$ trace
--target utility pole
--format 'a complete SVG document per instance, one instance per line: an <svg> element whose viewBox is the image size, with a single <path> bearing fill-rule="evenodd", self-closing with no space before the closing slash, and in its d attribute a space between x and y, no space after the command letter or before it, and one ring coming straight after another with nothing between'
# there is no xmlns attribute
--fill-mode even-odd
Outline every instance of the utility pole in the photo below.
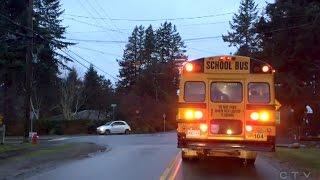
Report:
<svg viewBox="0 0 320 180"><path fill-rule="evenodd" d="M113 114L113 118L112 116L113 121L115 121L115 109L117 105L118 104L111 104L112 109L113 111L112 110Z"/></svg>
<svg viewBox="0 0 320 180"><path fill-rule="evenodd" d="M32 62L33 42L33 0L28 0L27 15L27 29L26 29L28 40L27 44L28 43L26 52L25 67L25 100L24 98L25 104L25 112L24 133L24 142L28 142L29 140L30 120L30 113L31 107L30 103L31 97L31 92L32 86L31 88L32 74Z"/></svg>
<svg viewBox="0 0 320 180"><path fill-rule="evenodd" d="M157 103L158 101L158 88L157 84L158 86L156 76L156 72L154 72L153 75L154 76L153 81L154 86L155 90L155 99Z"/></svg>
<svg viewBox="0 0 320 180"><path fill-rule="evenodd" d="M317 84L316 78L316 74L313 74L313 78L312 82L313 88L313 94L316 95L317 94L316 91L316 82Z"/></svg>

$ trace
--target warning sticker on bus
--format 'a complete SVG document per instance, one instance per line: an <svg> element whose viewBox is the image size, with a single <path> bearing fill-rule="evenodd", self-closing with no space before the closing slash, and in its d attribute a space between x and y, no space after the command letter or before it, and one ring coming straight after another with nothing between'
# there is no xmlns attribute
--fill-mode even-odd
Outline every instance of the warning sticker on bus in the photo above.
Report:
<svg viewBox="0 0 320 180"><path fill-rule="evenodd" d="M204 62L204 72L207 73L249 73L250 69L250 59L246 57L239 57L235 58L227 57L213 57L215 58L210 57L212 58L206 58Z"/></svg>
<svg viewBox="0 0 320 180"><path fill-rule="evenodd" d="M241 105L213 105L213 111L215 115L215 118L220 118L225 119L223 118L229 119L227 118L237 119L241 119L241 112L244 110L241 107Z"/></svg>

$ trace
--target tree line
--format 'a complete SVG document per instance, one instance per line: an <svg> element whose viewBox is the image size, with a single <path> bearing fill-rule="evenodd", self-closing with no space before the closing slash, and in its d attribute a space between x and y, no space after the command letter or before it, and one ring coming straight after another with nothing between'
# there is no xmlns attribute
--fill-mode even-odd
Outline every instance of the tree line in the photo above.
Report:
<svg viewBox="0 0 320 180"><path fill-rule="evenodd" d="M59 0L34 0L33 7L33 29L28 28L26 16L28 9L28 1L20 0L3 0L0 5L0 91L0 113L4 118L6 122L14 121L18 121L23 123L25 94L26 55L28 42L31 37L33 41L32 62L32 92L30 101L31 107L31 116L35 119L47 118L58 114L62 114L64 119L68 120L72 120L77 112L86 109L91 109L103 112L108 111L113 98L114 90L111 81L99 75L92 64L88 69L83 78L79 78L75 68L67 67L67 63L73 61L69 54L65 53L68 47L75 45L66 40L65 35L66 27L61 24L62 21L60 16L64 13ZM31 30L32 37L28 35Z"/></svg>
<svg viewBox="0 0 320 180"><path fill-rule="evenodd" d="M312 101L315 97L319 97L319 91L313 92L316 88L313 80L319 82L318 74L320 71L320 58L318 53L320 49L319 45L320 41L320 10L320 1L277 1L274 3L270 3L262 11L261 15L258 14L257 6L253 0L242 0L239 8L239 12L234 15L230 25L231 30L225 35L223 35L223 40L231 46L237 47L236 54L246 56L255 57L270 63L276 69L277 73L276 82L279 86L277 92L278 98L285 104L291 104L298 101Z"/></svg>
<svg viewBox="0 0 320 180"><path fill-rule="evenodd" d="M25 96L25 73L26 69L25 58L28 41L33 38L32 65L32 93L30 101L32 109L32 114L35 119L47 118L61 113L65 119L69 120L73 119L76 113L82 110L96 110L102 113L111 111L110 104L114 103L118 105L116 110L118 119L135 121L154 130L159 130L164 116L173 124L175 120L179 77L178 67L187 59L186 52L186 47L175 25L169 22L163 22L159 28L136 26L129 37L121 58L116 60L120 65L118 80L114 85L106 78L98 74L92 64L83 78L79 77L75 69L66 65L74 60L68 53L68 48L75 44L67 41L65 37L66 27L61 24L61 15L65 12L61 8L60 0L34 0L33 9L33 24L32 37L30 37L26 19L27 9L27 1L21 0L3 0L0 7L0 113L4 115L6 121L23 120L23 103ZM276 91L277 97L283 105L293 106L297 110L302 111L304 104L311 102L316 105L319 100L319 94L318 90L320 63L319 53L320 33L320 4L317 0L285 1L277 1L270 3L259 13L254 0L241 0L239 9L230 22L230 29L221 39L238 49L235 54L254 57L270 63L276 70Z"/></svg>
<svg viewBox="0 0 320 180"><path fill-rule="evenodd" d="M117 60L120 66L119 75L120 80L118 81L116 90L120 109L120 117L126 119L136 119L137 121L145 124L157 126L158 129L162 128L163 119L165 115L169 123L173 124L175 119L177 99L177 94L179 79L179 71L178 67L186 60L185 50L185 46L180 35L177 30L176 26L169 22L163 22L157 30L150 25L146 28L141 25L135 27L126 44L122 59Z"/></svg>
<svg viewBox="0 0 320 180"><path fill-rule="evenodd" d="M315 120L320 119L320 108L319 104L320 98L319 86L320 80L319 76L320 72L320 2L316 0L305 0L295 1L287 0L283 1L277 0L273 3L269 3L262 10L260 15L258 11L257 6L253 0L242 0L238 12L234 14L232 21L230 21L230 29L232 29L222 36L224 41L237 48L236 54L253 57L263 60L271 64L276 70L276 76L275 80L276 86L276 98L280 101L283 106L288 106L294 110L294 118L296 122L300 122L305 109L305 105L308 104L312 106L315 112ZM320 121L316 122L320 125Z"/></svg>
<svg viewBox="0 0 320 180"><path fill-rule="evenodd" d="M75 68L68 66L68 62L75 61L68 52L68 48L75 44L67 41L65 37L66 27L62 25L61 15L64 13L59 0L34 0L33 9L33 29L29 28L27 24L28 2L23 0L4 0L0 5L0 108L0 112L6 122L23 122L24 117L25 85L26 64L25 60L29 41L33 39L32 64L32 92L30 101L32 119L45 119L61 114L65 120L73 120L78 112L84 110L94 110L108 115L111 111L110 104L117 103L117 116L122 119L136 121L150 129L155 130L155 125L162 126L162 119L164 115L174 123L175 112L174 108L177 100L178 78L178 66L186 59L185 52L185 46L175 26L169 22L164 22L158 29L154 29L151 25L146 28L142 26L136 26L133 30L123 53L123 57L117 60L120 66L118 81L113 85L110 80L98 74L93 65L89 67L83 78L79 76Z"/></svg>

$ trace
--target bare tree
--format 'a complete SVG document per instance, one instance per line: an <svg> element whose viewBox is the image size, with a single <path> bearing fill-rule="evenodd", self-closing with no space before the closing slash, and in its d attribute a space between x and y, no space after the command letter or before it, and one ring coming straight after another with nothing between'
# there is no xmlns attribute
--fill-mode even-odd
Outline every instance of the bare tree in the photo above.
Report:
<svg viewBox="0 0 320 180"><path fill-rule="evenodd" d="M63 80L60 87L61 91L60 104L60 108L64 117L66 120L70 120L74 119L75 116L79 110L83 105L85 101L85 97L83 95L83 85L81 81L77 78L77 74L74 68L69 73L67 78Z"/></svg>
<svg viewBox="0 0 320 180"><path fill-rule="evenodd" d="M30 99L31 108L32 114L32 118L38 120L40 116L40 112L42 101L42 97L38 94L36 89L33 89L32 95Z"/></svg>

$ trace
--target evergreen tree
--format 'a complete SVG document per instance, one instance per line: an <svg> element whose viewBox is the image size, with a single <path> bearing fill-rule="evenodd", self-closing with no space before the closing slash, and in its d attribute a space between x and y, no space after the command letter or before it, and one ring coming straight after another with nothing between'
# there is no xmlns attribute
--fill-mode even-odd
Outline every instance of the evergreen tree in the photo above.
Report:
<svg viewBox="0 0 320 180"><path fill-rule="evenodd" d="M100 105L99 106L98 110L100 111L98 112L109 112L113 109L111 109L111 104L114 103L114 92L112 84L110 80L105 78L104 76L100 76L100 90L97 92L96 92L100 97L101 98L97 99L96 104Z"/></svg>
<svg viewBox="0 0 320 180"><path fill-rule="evenodd" d="M35 0L34 3L34 31L37 32L38 36L35 36L34 41L34 52L33 52L35 60L33 66L34 73L33 80L33 90L32 99L34 105L38 104L38 108L42 107L40 110L41 114L45 116L52 115L51 109L58 103L56 98L57 94L58 82L59 80L57 76L60 72L58 67L64 67L64 60L68 61L70 60L63 55L56 52L57 49L63 49L67 47L72 44L64 41L64 34L67 28L61 25L62 21L60 17L64 11L61 9L60 0ZM45 97L46 101L36 101L39 100L44 99Z"/></svg>
<svg viewBox="0 0 320 180"><path fill-rule="evenodd" d="M0 83L2 87L3 100L1 106L1 110L4 117L5 121L10 121L15 119L19 119L24 115L16 112L21 112L23 96L20 94L23 87L23 78L18 77L24 77L24 67L26 44L29 39L26 35L27 32L22 26L27 24L25 19L26 13L27 1L19 0L5 0L0 3L0 40ZM19 26L16 24L22 24Z"/></svg>
<svg viewBox="0 0 320 180"><path fill-rule="evenodd" d="M99 101L100 95L99 93L101 89L100 86L100 81L101 77L99 76L97 72L94 68L93 65L90 65L89 69L87 71L84 76L84 95L86 99L85 106L86 109L89 110L98 110L99 108L99 104L97 104L98 99Z"/></svg>
<svg viewBox="0 0 320 180"><path fill-rule="evenodd" d="M184 43L181 38L180 34L177 31L176 26L169 22L164 22L166 23L161 24L161 26L156 32L156 46L155 44L157 55L158 61L163 63L171 61L171 62L180 57L185 53L185 47Z"/></svg>
<svg viewBox="0 0 320 180"><path fill-rule="evenodd" d="M33 6L33 54L33 79L32 84L33 88L32 101L32 105L35 111L45 115L49 115L51 110L58 104L57 95L59 85L58 81L59 67L64 66L64 62L70 60L57 52L57 49L62 49L72 44L64 41L65 27L61 25L60 15L64 12L61 9L59 0L35 0ZM30 37L27 35L30 30L26 28L27 24L27 13L28 1L18 0L6 0L0 3L1 16L0 17L0 34L1 38L0 45L0 80L4 85L4 113L10 113L11 109L16 112L21 112L20 102L24 95L23 90L24 81L25 69L25 58L26 50ZM7 120L20 118L16 117L20 113L15 113L12 115L5 115ZM48 101L43 101L44 97Z"/></svg>
<svg viewBox="0 0 320 180"><path fill-rule="evenodd" d="M146 29L145 34L144 51L144 56L145 62L147 66L150 66L156 63L156 57L155 53L156 51L155 47L156 41L154 31L152 27L152 25L148 25L150 26Z"/></svg>
<svg viewBox="0 0 320 180"><path fill-rule="evenodd" d="M254 2L254 0L242 0L240 4L239 10L238 14L234 14L232 21L231 23L230 21L230 26L233 31L228 31L228 35L223 35L222 37L224 41L229 43L229 46L234 46L238 48L236 54L241 55L247 56L251 56L251 55L259 50L258 48L259 42L257 37L256 36L255 28L254 26L257 20L257 6Z"/></svg>
<svg viewBox="0 0 320 180"><path fill-rule="evenodd" d="M158 97L163 100L176 100L171 96L175 96L178 88L178 81L179 83L178 76L179 76L178 72L177 63L181 63L177 60L184 56L185 50L185 46L180 35L177 31L176 26L169 22L166 22L160 25L162 26L156 31L156 56L159 62L155 70L156 70L155 74L156 88L158 89L159 93Z"/></svg>
<svg viewBox="0 0 320 180"><path fill-rule="evenodd" d="M135 81L141 72L142 69L145 61L144 56L144 36L145 38L144 31L144 27L142 26L136 26L133 31L131 36L129 38L128 43L125 48L122 59L117 61L119 62L120 68L119 74L120 74L121 81L120 81L118 86L122 88L123 89L127 89L135 83Z"/></svg>
<svg viewBox="0 0 320 180"><path fill-rule="evenodd" d="M263 51L259 54L260 58L269 62L274 66L277 71L276 82L282 85L277 87L277 97L282 104L291 104L295 102L299 102L302 104L314 101L319 98L319 91L317 94L317 84L319 84L320 62L319 58L320 44L320 38L319 34L320 30L320 2L315 0L308 1L304 0L300 1L278 1L268 4L266 8L266 17L261 17L257 27L260 37L262 37L262 45Z"/></svg>

